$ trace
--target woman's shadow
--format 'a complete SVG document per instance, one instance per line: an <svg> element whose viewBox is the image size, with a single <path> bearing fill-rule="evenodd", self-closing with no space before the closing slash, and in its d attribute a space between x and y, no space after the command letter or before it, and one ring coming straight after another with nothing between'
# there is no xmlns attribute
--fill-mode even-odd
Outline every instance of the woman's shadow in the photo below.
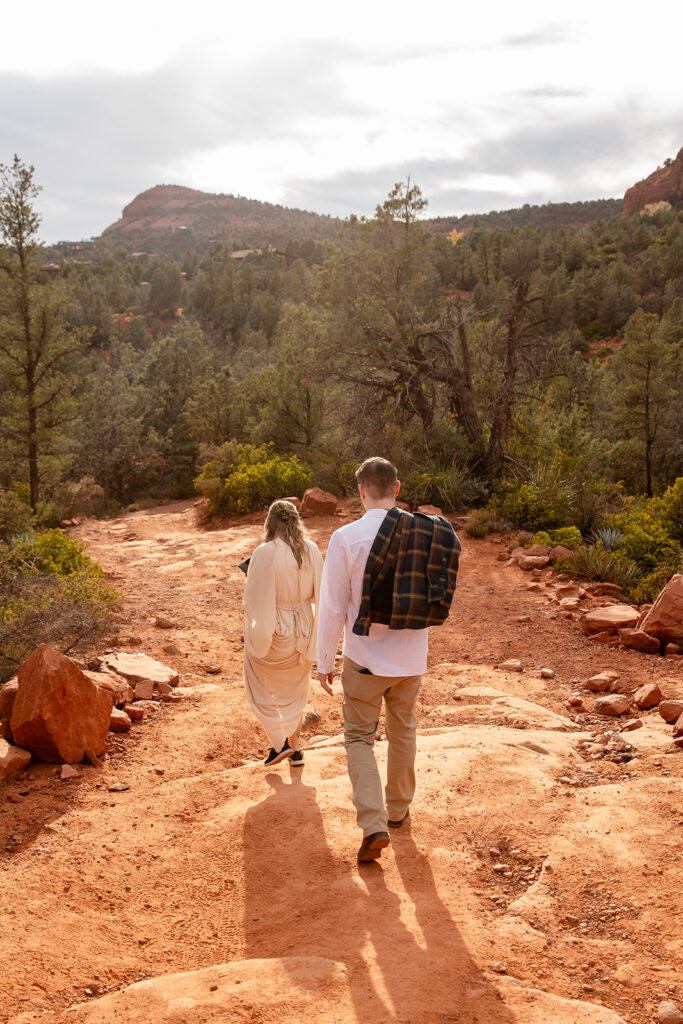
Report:
<svg viewBox="0 0 683 1024"><path fill-rule="evenodd" d="M358 1023L456 1021L460 1024L511 1024L513 1017L473 962L460 932L439 895L426 857L419 851L406 828L384 855L384 866L389 869L389 857L395 856L402 884L395 892L388 888L382 862L358 866L348 841L355 828L351 809L339 831L340 849L330 849L314 786L306 785L299 771L290 768L290 779L273 772L264 777L271 791L265 799L248 810L244 820L245 958L323 957L347 965L350 994Z"/></svg>

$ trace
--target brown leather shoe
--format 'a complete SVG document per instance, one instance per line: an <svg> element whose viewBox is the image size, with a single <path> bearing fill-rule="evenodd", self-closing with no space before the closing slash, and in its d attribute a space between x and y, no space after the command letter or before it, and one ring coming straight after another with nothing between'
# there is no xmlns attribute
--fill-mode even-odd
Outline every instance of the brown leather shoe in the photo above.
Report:
<svg viewBox="0 0 683 1024"><path fill-rule="evenodd" d="M401 827L405 822L409 820L410 815L408 810L405 814L401 819L388 820L389 827L396 829Z"/></svg>
<svg viewBox="0 0 683 1024"><path fill-rule="evenodd" d="M357 861L362 862L377 860L381 855L381 851L390 844L389 834L385 832L378 832L364 837L357 855Z"/></svg>

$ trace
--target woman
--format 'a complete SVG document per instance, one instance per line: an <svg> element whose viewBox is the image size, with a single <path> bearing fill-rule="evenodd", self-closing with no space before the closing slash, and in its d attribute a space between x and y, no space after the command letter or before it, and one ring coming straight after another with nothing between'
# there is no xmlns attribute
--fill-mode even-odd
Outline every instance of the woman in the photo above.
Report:
<svg viewBox="0 0 683 1024"><path fill-rule="evenodd" d="M315 543L308 538L295 506L291 502L280 500L273 503L268 511L261 543L252 554L244 587L244 678L247 697L268 736L271 748L265 763L268 767L290 757L292 765L303 766L303 754L298 746L304 708L308 697L311 667L315 656L320 577L322 570L322 557Z"/></svg>

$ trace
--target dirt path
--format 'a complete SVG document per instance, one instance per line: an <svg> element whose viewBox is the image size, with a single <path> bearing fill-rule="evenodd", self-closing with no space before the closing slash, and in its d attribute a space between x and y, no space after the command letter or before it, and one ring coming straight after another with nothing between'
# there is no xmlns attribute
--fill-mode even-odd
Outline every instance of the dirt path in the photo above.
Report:
<svg viewBox="0 0 683 1024"><path fill-rule="evenodd" d="M76 530L126 599L126 617L110 649L144 650L180 671L182 702L161 706L123 739L112 736L103 770L82 766L78 779L62 783L51 766L38 765L6 790L0 840L0 1018L17 1023L118 1022L301 1021L520 1024L643 1024L665 997L683 1006L682 761L656 711L644 716L644 728L626 735L639 756L625 764L587 758L578 745L596 725L590 698L578 714L566 704L577 682L606 667L618 670L627 688L655 678L668 695L683 689L680 664L591 644L549 598L552 587L529 590L530 576L496 561L500 543L466 541L454 611L447 625L432 632L430 667L419 701L418 790L411 827L397 833L380 865L356 866L358 840L341 742L340 697L311 692L321 720L307 738L306 768L263 770L266 742L246 705L241 684L241 574L235 565L258 543L261 515L218 531L199 530L192 503L179 503L108 522L89 522ZM309 521L313 538L325 549L331 532L354 514L347 506L344 516ZM493 669L505 657L520 657L526 668L521 676ZM157 614L176 622L173 630L154 627ZM117 780L129 784L126 792L107 791ZM541 679L542 666L555 670L555 679Z"/></svg>

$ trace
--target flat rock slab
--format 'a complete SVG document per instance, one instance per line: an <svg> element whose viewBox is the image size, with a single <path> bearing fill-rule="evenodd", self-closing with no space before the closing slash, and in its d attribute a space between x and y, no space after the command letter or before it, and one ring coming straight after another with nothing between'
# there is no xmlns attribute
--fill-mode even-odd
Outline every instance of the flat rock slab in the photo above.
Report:
<svg viewBox="0 0 683 1024"><path fill-rule="evenodd" d="M68 1019L75 1024L148 1024L158 1021L184 1021L188 1024L204 1024L209 1021L236 1024L240 1022L276 1019L283 1024L299 1024L304 1020L319 1019L319 1005L329 1006L331 1013L324 1021L341 1021L352 1008L346 970L343 964L321 957L293 957L280 959L261 959L236 961L189 972L165 975L142 981L92 1002L74 1007L68 1011ZM337 1016L336 1008L344 1010L344 1015Z"/></svg>
<svg viewBox="0 0 683 1024"><path fill-rule="evenodd" d="M623 628L636 628L640 617L639 611L628 605L620 604L615 604L592 610L587 613L582 621L582 627L587 634L596 634L604 631L614 633Z"/></svg>
<svg viewBox="0 0 683 1024"><path fill-rule="evenodd" d="M179 684L179 675L176 670L142 653L129 653L121 652L103 657L103 665L134 684L149 680L152 684L164 682L174 686Z"/></svg>

